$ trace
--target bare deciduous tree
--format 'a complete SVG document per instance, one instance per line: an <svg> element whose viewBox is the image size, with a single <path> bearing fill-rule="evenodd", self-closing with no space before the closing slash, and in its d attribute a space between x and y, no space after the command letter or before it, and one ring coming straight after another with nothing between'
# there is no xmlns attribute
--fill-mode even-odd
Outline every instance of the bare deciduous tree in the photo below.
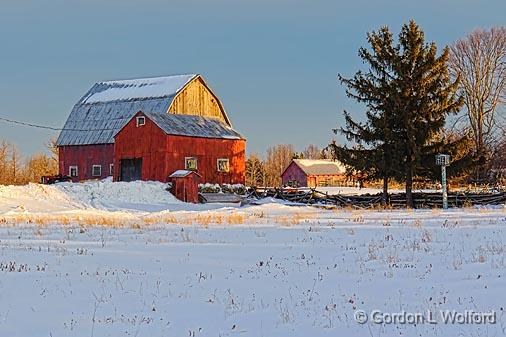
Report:
<svg viewBox="0 0 506 337"><path fill-rule="evenodd" d="M3 141L0 144L0 184L7 184L7 180L8 172L7 173L8 167L8 166L9 144L7 142Z"/></svg>
<svg viewBox="0 0 506 337"><path fill-rule="evenodd" d="M20 155L18 150L16 146L15 145L11 145L11 149L10 168L9 172L10 171L12 182L14 184L18 184L21 182L20 167L21 166L20 159Z"/></svg>
<svg viewBox="0 0 506 337"><path fill-rule="evenodd" d="M40 182L42 176L55 175L58 170L57 163L50 157L44 154L35 154L27 160L23 172L24 183L31 182Z"/></svg>
<svg viewBox="0 0 506 337"><path fill-rule="evenodd" d="M46 144L46 146L49 151L51 155L51 159L56 163L58 163L59 155L58 147L57 147L56 143L57 139L55 138L51 138Z"/></svg>
<svg viewBox="0 0 506 337"><path fill-rule="evenodd" d="M263 162L257 154L251 154L246 162L246 173L245 171L246 185L249 186L264 186L266 179L266 174Z"/></svg>
<svg viewBox="0 0 506 337"><path fill-rule="evenodd" d="M5 141L1 141L0 144L0 185L17 185L26 184L30 182L40 182L42 175L53 175L57 174L58 168L58 163L52 156L48 156L44 154L36 154L24 161L16 146Z"/></svg>
<svg viewBox="0 0 506 337"><path fill-rule="evenodd" d="M289 164L293 157L295 153L294 146L290 144L280 144L268 148L267 153L267 158L265 164L266 174L267 178L265 183L269 186L279 186L281 183L281 174L283 171Z"/></svg>
<svg viewBox="0 0 506 337"><path fill-rule="evenodd" d="M489 30L476 29L465 38L457 41L451 47L450 67L452 75L460 78L460 86L465 102L467 123L471 131L477 156L484 157L489 149L496 133L498 124L497 109L504 102L506 87L506 27L495 27Z"/></svg>
<svg viewBox="0 0 506 337"><path fill-rule="evenodd" d="M306 146L302 153L304 159L324 159L323 151L316 145L312 144L309 144L311 145Z"/></svg>

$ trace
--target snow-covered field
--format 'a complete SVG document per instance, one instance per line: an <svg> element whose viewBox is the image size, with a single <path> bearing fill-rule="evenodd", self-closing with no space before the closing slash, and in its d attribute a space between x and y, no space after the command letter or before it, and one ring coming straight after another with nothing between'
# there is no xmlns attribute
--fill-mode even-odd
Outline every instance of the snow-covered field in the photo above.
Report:
<svg viewBox="0 0 506 337"><path fill-rule="evenodd" d="M266 202L257 206L218 205L208 206L183 204L171 197L160 183L121 183L101 182L52 186L0 187L0 336L366 336L506 336L506 226L505 208L407 211L381 211L327 210L309 207L296 207ZM439 310L447 310L495 313L495 324L444 323ZM437 324L380 324L371 322L370 314L374 311L387 320L389 313L432 315ZM356 323L356 310L362 310L370 316L365 324Z"/></svg>

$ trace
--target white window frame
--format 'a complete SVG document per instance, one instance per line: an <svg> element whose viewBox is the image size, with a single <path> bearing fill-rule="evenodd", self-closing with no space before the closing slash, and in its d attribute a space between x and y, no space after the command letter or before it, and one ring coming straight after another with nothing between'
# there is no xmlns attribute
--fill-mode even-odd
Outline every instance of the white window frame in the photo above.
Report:
<svg viewBox="0 0 506 337"><path fill-rule="evenodd" d="M110 164L109 167L109 175L112 176L114 175L114 164Z"/></svg>
<svg viewBox="0 0 506 337"><path fill-rule="evenodd" d="M101 177L102 175L102 165L92 165L92 177ZM95 168L99 168L99 173L98 175L94 174L94 172Z"/></svg>
<svg viewBox="0 0 506 337"><path fill-rule="evenodd" d="M72 165L70 166L69 167L69 176L72 177L78 177L79 173L78 170L78 166L76 165ZM77 174L73 175L72 174L72 170L75 169L75 173Z"/></svg>
<svg viewBox="0 0 506 337"><path fill-rule="evenodd" d="M136 126L139 127L144 126L145 124L145 116L138 116L136 119Z"/></svg>
<svg viewBox="0 0 506 337"><path fill-rule="evenodd" d="M192 170L196 171L198 168L198 161L197 157L185 157L185 161L184 166L185 164L185 170ZM195 168L191 169L192 168L188 168L188 160L190 160L193 159L195 160Z"/></svg>
<svg viewBox="0 0 506 337"><path fill-rule="evenodd" d="M217 171L221 173L229 173L230 171L230 160L227 158L218 158L217 161ZM220 164L219 166L220 161L226 161L227 163L227 169L226 171L220 170Z"/></svg>

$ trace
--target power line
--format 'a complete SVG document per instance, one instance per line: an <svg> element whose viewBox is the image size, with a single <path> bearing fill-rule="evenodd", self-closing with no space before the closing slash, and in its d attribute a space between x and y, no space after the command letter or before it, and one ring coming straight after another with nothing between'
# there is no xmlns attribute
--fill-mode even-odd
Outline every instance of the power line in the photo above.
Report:
<svg viewBox="0 0 506 337"><path fill-rule="evenodd" d="M54 131L113 131L118 129L116 128L112 128L90 129L85 129L63 128L59 128L48 126L30 123L15 120L3 117L0 117L0 121L3 121L8 123L21 125L31 127L37 128L46 129Z"/></svg>

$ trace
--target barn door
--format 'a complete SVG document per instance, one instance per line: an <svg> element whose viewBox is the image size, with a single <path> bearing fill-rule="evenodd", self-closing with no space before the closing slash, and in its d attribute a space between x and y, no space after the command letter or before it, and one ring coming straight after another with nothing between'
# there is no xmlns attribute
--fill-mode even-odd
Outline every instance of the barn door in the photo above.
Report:
<svg viewBox="0 0 506 337"><path fill-rule="evenodd" d="M120 159L120 180L128 182L130 181L141 180L142 164L142 158L136 158L132 159Z"/></svg>

